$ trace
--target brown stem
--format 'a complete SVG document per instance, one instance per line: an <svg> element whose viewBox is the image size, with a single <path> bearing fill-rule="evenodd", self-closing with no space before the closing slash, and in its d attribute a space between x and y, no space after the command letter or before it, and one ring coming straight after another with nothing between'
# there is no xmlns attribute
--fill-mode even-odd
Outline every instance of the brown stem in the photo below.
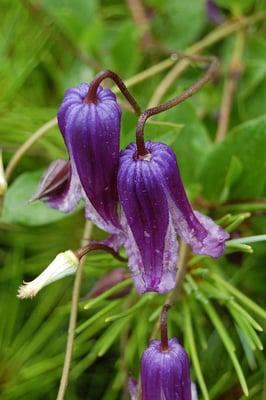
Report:
<svg viewBox="0 0 266 400"><path fill-rule="evenodd" d="M192 56L185 56L194 61L206 62L210 63L209 67L202 78L195 82L191 87L186 90L180 95L160 105L146 110L140 115L137 126L136 133L137 156L140 157L144 156L148 153L145 147L144 136L144 128L146 120L150 117L157 114L167 110L181 103L187 99L192 96L202 88L214 75L218 69L219 63L216 57Z"/></svg>
<svg viewBox="0 0 266 400"><path fill-rule="evenodd" d="M230 116L232 108L234 96L237 86L239 79L240 79L243 68L241 61L244 48L244 41L245 37L243 31L239 31L236 36L236 41L234 50L231 62L229 67L227 80L226 80L223 92L222 101L219 118L217 131L215 141L217 143L221 142L225 137L228 130L230 120Z"/></svg>
<svg viewBox="0 0 266 400"><path fill-rule="evenodd" d="M92 82L89 89L88 93L85 98L84 101L86 103L96 103L97 101L97 90L101 82L105 79L109 78L114 81L122 93L128 101L137 115L141 114L141 109L137 102L132 95L131 95L126 86L120 77L114 72L110 70L106 70L99 73Z"/></svg>
<svg viewBox="0 0 266 400"><path fill-rule="evenodd" d="M78 259L81 259L83 256L92 251L98 250L102 250L107 252L120 261L127 261L127 259L121 256L112 248L108 246L103 244L93 242L89 244L82 247L75 251L74 252Z"/></svg>
<svg viewBox="0 0 266 400"><path fill-rule="evenodd" d="M141 45L143 49L144 50L148 50L154 46L155 45L155 41L151 32L149 21L148 17L147 17L144 5L141 0L127 0L128 6L132 14L133 19L135 23L139 29L141 33Z"/></svg>
<svg viewBox="0 0 266 400"><path fill-rule="evenodd" d="M169 349L168 342L168 338L167 319L167 314L170 307L170 304L165 304L162 309L161 316L161 321L160 319L161 325L161 349L162 351L166 351Z"/></svg>
<svg viewBox="0 0 266 400"><path fill-rule="evenodd" d="M57 400L64 400L68 384L73 350L77 317L79 299L82 276L85 259L83 259L80 264L77 270L75 278L72 296L70 316L69 322L67 342L64 363L60 384L57 396ZM83 236L81 243L81 246L84 242L84 240L88 240L91 237L92 223L88 220L85 225Z"/></svg>
<svg viewBox="0 0 266 400"><path fill-rule="evenodd" d="M179 268L176 280L176 285L174 289L170 292L166 298L165 305L168 305L173 306L175 303L180 294L182 287L187 271L187 262L189 254L189 250L188 245L187 245L182 241L181 240L180 247L180 252L178 264ZM157 336L158 333L160 328L160 319L158 319L155 325L151 335L151 339L152 339Z"/></svg>

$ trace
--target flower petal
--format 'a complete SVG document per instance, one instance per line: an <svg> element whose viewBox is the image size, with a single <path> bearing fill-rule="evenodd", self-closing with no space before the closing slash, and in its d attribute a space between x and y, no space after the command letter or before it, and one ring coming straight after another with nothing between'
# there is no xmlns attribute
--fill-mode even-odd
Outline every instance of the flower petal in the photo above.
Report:
<svg viewBox="0 0 266 400"><path fill-rule="evenodd" d="M193 252L217 257L221 256L224 251L225 241L230 236L209 218L197 212L194 212L187 197L180 175L179 170L174 152L166 145L158 143L154 143L148 142L147 145L152 151L154 163L155 161L159 167L157 172L160 173L162 185L164 185L170 211L175 229L178 236L187 243L191 245Z"/></svg>
<svg viewBox="0 0 266 400"><path fill-rule="evenodd" d="M62 160L55 160L51 164L42 178L36 193L32 198L31 201L42 199L52 208L58 209L63 212L71 212L77 205L81 198L82 192L80 182L75 170L75 166L68 161Z"/></svg>
<svg viewBox="0 0 266 400"><path fill-rule="evenodd" d="M97 95L98 99L97 103L85 103L84 100L90 86L82 83L79 87L70 89L66 93L58 113L58 120L59 126L69 152L71 163L75 165L76 171L85 194L88 199L86 203L86 215L101 227L112 233L117 232L119 225L117 214L117 204L118 198L117 194L116 181L119 153L119 141L121 112L116 100L115 96L110 90L99 87L97 91Z"/></svg>

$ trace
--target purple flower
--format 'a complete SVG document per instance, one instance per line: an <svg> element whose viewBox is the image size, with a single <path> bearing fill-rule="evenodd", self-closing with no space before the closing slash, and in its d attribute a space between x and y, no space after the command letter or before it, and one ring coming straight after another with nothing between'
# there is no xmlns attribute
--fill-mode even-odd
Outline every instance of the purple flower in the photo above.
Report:
<svg viewBox="0 0 266 400"><path fill-rule="evenodd" d="M168 349L163 351L160 340L151 340L148 348L144 351L141 362L141 388L142 400L191 400L191 386L188 355L182 346L178 342L176 338L173 338L168 341Z"/></svg>
<svg viewBox="0 0 266 400"><path fill-rule="evenodd" d="M83 83L77 87L67 90L58 113L58 123L69 153L69 169L65 175L65 179L57 190L46 193L48 205L65 212L69 212L74 209L81 198L85 198L85 207L86 217L102 228L111 233L119 231L119 223L117 213L117 203L118 199L116 183L119 155L119 143L121 112L120 108L112 91L98 86L95 100L88 99L89 84ZM55 173L53 164L42 181L54 179Z"/></svg>
<svg viewBox="0 0 266 400"><path fill-rule="evenodd" d="M60 207L63 208L63 204L65 197L66 199L69 191L68 187L70 180L71 176L71 172L70 161L59 159L52 162L42 178L41 179L39 186L31 201L42 199L46 199L46 203L48 203L52 208L55 200L55 207L60 200ZM80 198L80 194L78 194L78 198L77 203Z"/></svg>
<svg viewBox="0 0 266 400"><path fill-rule="evenodd" d="M213 0L206 0L206 10L209 21L214 23L218 25L223 23L225 20L225 18L221 10Z"/></svg>
<svg viewBox="0 0 266 400"><path fill-rule="evenodd" d="M121 223L125 234L125 247L129 260L129 265L137 290L141 293L152 291L163 293L168 291L175 287L177 254L178 247L176 235L190 245L194 253L219 257L224 253L225 240L230 236L209 218L193 210L187 198L180 176L175 154L166 144L153 142L146 142L145 144L148 154L137 158L136 144L131 144L121 153L118 177L118 191L122 209Z"/></svg>

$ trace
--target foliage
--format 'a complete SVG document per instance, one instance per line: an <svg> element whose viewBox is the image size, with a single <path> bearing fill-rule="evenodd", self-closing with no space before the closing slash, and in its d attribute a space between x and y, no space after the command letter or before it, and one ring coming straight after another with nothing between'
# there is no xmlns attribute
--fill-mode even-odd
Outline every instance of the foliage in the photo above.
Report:
<svg viewBox="0 0 266 400"><path fill-rule="evenodd" d="M261 400L265 394L262 348L265 338L262 329L265 324L262 295L264 290L266 253L264 244L237 239L264 234L266 229L265 210L265 156L266 134L265 93L266 74L265 63L265 24L262 20L245 28L245 42L241 60L243 70L234 98L228 134L222 142L214 144L214 140L223 89L237 35L234 31L213 44L204 52L217 55L221 62L220 74L215 84L206 86L200 93L183 104L155 118L146 128L146 136L171 144L177 155L186 187L197 208L201 207L232 234L224 257L218 260L190 255L187 274L179 298L169 314L170 334L179 338L189 352L192 365L192 375L197 384L201 399L243 399L248 386L251 400ZM203 0L189 2L144 0L155 45L141 48L143 29L134 22L126 1L67 1L3 0L0 6L2 14L0 45L1 120L0 134L5 166L20 145L25 142L36 129L55 116L58 105L66 88L91 79L99 69L115 69L125 80L164 60L169 49L183 51L218 29L208 21ZM35 300L22 302L15 297L19 284L34 277L62 250L79 247L83 223L82 210L70 215L61 214L39 203L29 205L29 200L45 167L55 158L66 157L62 140L55 126L34 144L21 160L14 172L4 200L0 223L1 235L0 307L1 311L0 342L0 396L2 400L25 399L55 399L64 358L72 283L71 277L60 281L43 290ZM118 266L127 266L104 253L94 253L87 257L83 282L71 373L67 399L95 399L109 400L127 398L127 374L138 377L140 357L150 337L158 334L155 328L161 308L167 297L149 294L139 297L133 288L126 297L108 300L108 293L88 302L84 297L94 283L108 271ZM245 13L247 18L265 9L265 1L216 0L228 20ZM131 86L131 90L142 106L146 107L154 91L168 71L163 71ZM172 84L165 98L180 92L197 79L202 70L193 65ZM121 147L134 140L135 116L125 109L122 124ZM92 238L103 237L103 233L94 227ZM121 285L111 290L118 291Z"/></svg>

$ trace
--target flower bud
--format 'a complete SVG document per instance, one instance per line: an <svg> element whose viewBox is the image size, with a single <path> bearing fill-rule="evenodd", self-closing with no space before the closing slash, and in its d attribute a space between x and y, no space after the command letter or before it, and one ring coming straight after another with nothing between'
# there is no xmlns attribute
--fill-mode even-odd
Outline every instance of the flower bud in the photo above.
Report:
<svg viewBox="0 0 266 400"><path fill-rule="evenodd" d="M151 340L149 346L143 353L141 361L141 400L191 400L191 386L189 362L188 356L185 350L178 342L176 338L168 339L167 324L167 314L170 304L165 304L161 314L161 340Z"/></svg>
<svg viewBox="0 0 266 400"><path fill-rule="evenodd" d="M66 251L58 254L55 258L41 274L31 282L24 282L24 284L19 287L18 294L17 296L21 299L29 298L33 298L41 289L51 283L61 279L69 275L75 274L77 269L79 265L79 260L75 254L70 250Z"/></svg>

